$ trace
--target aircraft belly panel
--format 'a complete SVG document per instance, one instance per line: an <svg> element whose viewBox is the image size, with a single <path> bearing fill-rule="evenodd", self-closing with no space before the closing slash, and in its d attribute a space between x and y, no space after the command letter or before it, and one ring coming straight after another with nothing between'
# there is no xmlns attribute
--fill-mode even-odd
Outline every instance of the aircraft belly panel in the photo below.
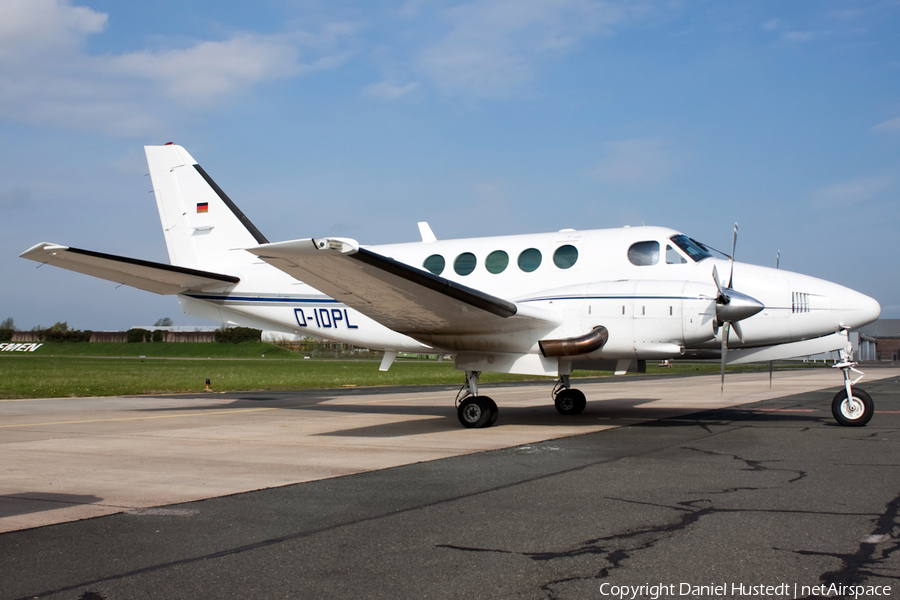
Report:
<svg viewBox="0 0 900 600"><path fill-rule="evenodd" d="M478 371L485 371L531 375L555 376L559 375L559 360L555 358L547 358L537 354L486 353L468 352L460 352L455 355L455 366L457 370Z"/></svg>

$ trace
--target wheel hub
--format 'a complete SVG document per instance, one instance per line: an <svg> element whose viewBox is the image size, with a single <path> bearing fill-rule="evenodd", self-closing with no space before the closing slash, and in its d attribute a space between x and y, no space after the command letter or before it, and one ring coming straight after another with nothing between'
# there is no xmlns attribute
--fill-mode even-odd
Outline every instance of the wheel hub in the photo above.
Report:
<svg viewBox="0 0 900 600"><path fill-rule="evenodd" d="M471 423L475 423L481 418L482 414L481 408L475 403L472 403L465 407L463 411L463 415L466 420Z"/></svg>
<svg viewBox="0 0 900 600"><path fill-rule="evenodd" d="M857 419L863 414L864 410L863 403L854 397L853 398L845 399L841 406L841 411L844 416L849 419Z"/></svg>

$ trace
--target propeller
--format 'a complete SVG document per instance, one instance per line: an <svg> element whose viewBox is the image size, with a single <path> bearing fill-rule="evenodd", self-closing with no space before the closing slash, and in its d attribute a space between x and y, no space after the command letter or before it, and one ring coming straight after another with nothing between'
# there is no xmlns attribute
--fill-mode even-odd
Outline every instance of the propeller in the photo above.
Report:
<svg viewBox="0 0 900 600"><path fill-rule="evenodd" d="M763 310L764 305L754 298L733 289L734 261L738 228L739 224L735 223L734 230L729 279L727 287L722 286L716 266L713 266L712 276L717 288L718 293L716 299L716 314L717 324L724 325L721 347L721 390L724 394L724 387L725 369L730 332L733 328L739 339L743 340L743 332L738 322L754 315Z"/></svg>
<svg viewBox="0 0 900 600"><path fill-rule="evenodd" d="M734 260L736 247L736 243L738 231L738 224L736 221L734 225L733 236L733 243L731 257L731 268L729 278L728 288L732 288L734 268Z"/></svg>

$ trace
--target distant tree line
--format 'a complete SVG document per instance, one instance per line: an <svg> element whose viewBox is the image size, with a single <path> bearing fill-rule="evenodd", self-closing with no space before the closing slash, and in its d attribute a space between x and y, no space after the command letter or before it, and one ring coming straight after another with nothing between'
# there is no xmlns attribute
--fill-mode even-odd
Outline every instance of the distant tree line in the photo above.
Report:
<svg viewBox="0 0 900 600"><path fill-rule="evenodd" d="M43 342L47 341L56 342L70 341L71 342L85 342L90 341L92 333L90 330L79 330L69 327L67 322L59 322L48 328L38 325L31 330L36 340ZM10 341L16 330L13 320L9 318L0 323L0 341Z"/></svg>
<svg viewBox="0 0 900 600"><path fill-rule="evenodd" d="M83 331L68 327L67 322L59 322L48 328L44 328L39 325L31 329L37 341L65 342L89 342L93 333L90 329ZM215 332L215 341L223 343L261 342L261 330L247 327L222 327ZM130 343L155 342L165 342L166 331L161 329L150 330L139 328L134 328L126 331L126 341ZM14 320L9 317L0 322L0 342L9 342L16 331ZM156 321L155 327L171 326L172 320L167 317Z"/></svg>
<svg viewBox="0 0 900 600"><path fill-rule="evenodd" d="M11 341L12 336L15 330L14 322L12 318L8 318L0 322L0 342L7 342Z"/></svg>
<svg viewBox="0 0 900 600"><path fill-rule="evenodd" d="M260 342L262 330L258 329L242 327L223 328L218 329L215 333L215 341L224 343Z"/></svg>
<svg viewBox="0 0 900 600"><path fill-rule="evenodd" d="M214 338L216 342L225 343L260 342L262 330L258 329L243 327L232 327L226 328L224 327L216 330ZM126 341L130 343L153 342L164 342L166 331L158 329L152 331L140 328L134 328L126 331Z"/></svg>

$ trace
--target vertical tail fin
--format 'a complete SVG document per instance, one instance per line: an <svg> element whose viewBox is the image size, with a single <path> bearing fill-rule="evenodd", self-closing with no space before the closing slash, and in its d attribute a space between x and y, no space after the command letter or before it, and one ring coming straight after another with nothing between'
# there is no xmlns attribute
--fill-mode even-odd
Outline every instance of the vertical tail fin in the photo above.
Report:
<svg viewBox="0 0 900 600"><path fill-rule="evenodd" d="M243 248L259 245L268 241L189 154L184 148L173 144L162 146L146 146L145 151L171 264L189 268L229 273L237 267L257 261L256 257L245 252Z"/></svg>

